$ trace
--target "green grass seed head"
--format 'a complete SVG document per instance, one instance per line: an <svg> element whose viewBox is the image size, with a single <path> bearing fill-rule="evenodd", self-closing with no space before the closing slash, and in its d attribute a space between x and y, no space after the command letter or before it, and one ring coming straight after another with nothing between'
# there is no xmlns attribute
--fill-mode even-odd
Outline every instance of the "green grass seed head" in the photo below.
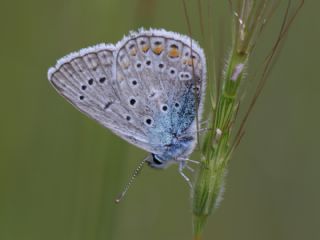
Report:
<svg viewBox="0 0 320 240"><path fill-rule="evenodd" d="M195 180L192 198L193 205L193 213L194 239L201 239L203 229L208 216L218 207L223 195L225 178L228 164L234 150L238 145L244 134L244 125L258 97L261 92L274 61L281 47L286 34L305 1L300 0L295 7L292 7L292 1L288 0L288 4L283 16L283 20L280 33L274 42L269 54L264 63L262 73L258 80L257 88L243 119L239 121L238 115L241 94L240 87L244 81L242 91L246 92L246 79L250 76L247 70L250 68L250 57L255 50L258 43L263 40L259 37L279 6L280 1L266 0L257 1L253 0L239 0L235 1L229 0L229 3L233 20L231 25L232 33L231 50L225 64L222 74L212 73L217 78L213 84L212 90L219 91L210 93L212 100L209 126L211 126L211 130L205 135L202 148L202 160ZM236 121L240 122L240 126L236 128L234 126ZM221 61L221 59L213 59L216 61Z"/></svg>

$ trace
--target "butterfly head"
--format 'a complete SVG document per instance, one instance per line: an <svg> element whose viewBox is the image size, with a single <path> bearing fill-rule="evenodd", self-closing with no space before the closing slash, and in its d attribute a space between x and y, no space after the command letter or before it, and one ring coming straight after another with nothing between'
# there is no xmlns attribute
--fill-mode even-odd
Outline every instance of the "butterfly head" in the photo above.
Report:
<svg viewBox="0 0 320 240"><path fill-rule="evenodd" d="M147 162L150 167L157 169L163 169L167 167L171 161L165 160L158 155L152 153L148 159Z"/></svg>

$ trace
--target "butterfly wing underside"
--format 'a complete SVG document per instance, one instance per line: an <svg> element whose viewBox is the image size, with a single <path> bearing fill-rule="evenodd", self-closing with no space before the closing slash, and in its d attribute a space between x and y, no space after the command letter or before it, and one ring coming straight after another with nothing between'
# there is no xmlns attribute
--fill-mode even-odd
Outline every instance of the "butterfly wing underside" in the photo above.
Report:
<svg viewBox="0 0 320 240"><path fill-rule="evenodd" d="M112 70L114 62L114 46L102 44L94 47L87 48L75 53L70 54L62 59L58 60L57 65L49 70L48 75L49 80L58 92L64 97L73 105L78 109L104 126L110 129L117 135L135 145L148 151L152 150L148 146L145 134L143 130L138 128L126 120L127 116L130 112L130 109L126 109L119 97L119 94L113 86L115 85L112 76Z"/></svg>
<svg viewBox="0 0 320 240"><path fill-rule="evenodd" d="M119 42L116 46L103 44L87 48L59 59L55 67L49 69L48 78L57 91L78 109L127 141L147 151L154 153L161 153L164 143L152 141L152 134L155 130L159 132L164 131L168 124L163 124L163 121L173 121L182 129L195 128L195 118L200 119L205 87L205 59L201 48L188 37L162 30L152 30L146 31L142 30L137 33L133 33ZM182 121L182 127L179 118L186 119L187 110L181 109L175 113L169 110L176 104L184 104L180 101L191 88L196 101L195 110L197 115Z"/></svg>
<svg viewBox="0 0 320 240"><path fill-rule="evenodd" d="M134 33L129 37L124 39L117 44L117 49L115 62L116 66L115 71L116 86L118 91L122 93L120 97L122 102L127 102L129 108L134 109L132 112L134 115L131 120L135 126L146 129L148 140L153 149L162 152L172 141L172 134L188 135L188 133L194 136L196 135L196 120L200 121L204 96L206 75L205 70L205 58L202 50L197 43L193 41L188 37L178 34L161 30L154 30L152 31L142 31L138 33Z"/></svg>

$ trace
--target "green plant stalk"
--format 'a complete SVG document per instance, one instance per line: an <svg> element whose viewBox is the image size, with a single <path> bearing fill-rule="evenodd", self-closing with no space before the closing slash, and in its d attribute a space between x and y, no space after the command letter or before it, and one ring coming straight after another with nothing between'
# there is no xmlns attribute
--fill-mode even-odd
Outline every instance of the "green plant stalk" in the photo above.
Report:
<svg viewBox="0 0 320 240"><path fill-rule="evenodd" d="M230 148L232 123L234 119L237 109L237 96L240 84L243 77L243 72L248 60L248 54L244 51L238 49L234 43L234 47L225 67L225 73L223 77L223 84L220 96L215 111L215 117L213 125L213 131L209 132L206 137L203 148L203 157L195 183L193 194L193 216L194 238L198 240L201 239L203 229L208 217L219 203L223 189L224 178L228 161L230 157Z"/></svg>
<svg viewBox="0 0 320 240"><path fill-rule="evenodd" d="M228 164L233 151L237 143L241 138L241 132L233 138L231 133L236 117L239 105L239 87L244 77L244 72L247 67L249 57L254 49L257 40L266 23L273 14L278 5L278 1L273 1L263 0L259 2L255 0L240 0L235 16L233 24L233 36L232 49L224 69L224 73L221 77L222 88L217 90L217 98L211 97L212 105L212 110L214 117L212 121L212 130L207 133L202 148L202 157L200 166L195 180L192 197L193 203L193 220L194 240L201 240L204 227L208 217L218 205L223 191L224 178ZM247 114L249 114L265 82L266 74L270 69L271 64L283 41L289 28L304 4L305 0L301 0L290 16L289 12L292 4L289 0L283 21L280 33L272 48L271 53L267 58L264 68L264 72L258 85L256 94L253 99ZM232 1L229 2L232 7Z"/></svg>

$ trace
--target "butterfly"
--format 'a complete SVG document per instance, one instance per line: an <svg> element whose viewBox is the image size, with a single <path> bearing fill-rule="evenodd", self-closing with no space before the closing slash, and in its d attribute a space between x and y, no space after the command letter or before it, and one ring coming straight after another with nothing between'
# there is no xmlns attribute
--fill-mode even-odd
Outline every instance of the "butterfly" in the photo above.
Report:
<svg viewBox="0 0 320 240"><path fill-rule="evenodd" d="M48 70L48 78L55 89L75 107L107 128L120 137L132 144L150 153L146 161L153 168L164 168L175 162L180 164L182 169L194 149L197 142L197 124L201 119L206 83L206 64L204 52L198 44L189 37L165 30L157 30L153 29L147 30L141 29L136 32L132 32L116 44L102 44L82 49L66 56L57 61L56 65Z"/></svg>

